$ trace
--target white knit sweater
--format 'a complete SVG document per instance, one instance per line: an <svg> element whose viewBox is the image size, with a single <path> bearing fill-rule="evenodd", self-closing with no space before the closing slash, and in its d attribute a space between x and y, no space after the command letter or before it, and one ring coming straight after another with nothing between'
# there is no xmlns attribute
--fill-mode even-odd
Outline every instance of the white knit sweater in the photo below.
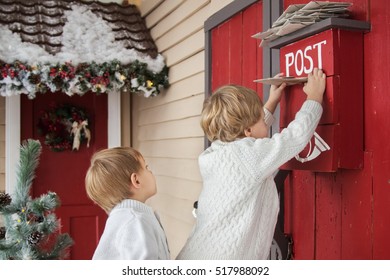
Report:
<svg viewBox="0 0 390 280"><path fill-rule="evenodd" d="M113 208L108 217L103 234L95 251L93 257L94 260L154 260L161 259L168 260L170 259L168 246L165 234L158 218L155 214L152 208L141 202L135 200L127 199L122 202Z"/></svg>
<svg viewBox="0 0 390 280"><path fill-rule="evenodd" d="M316 101L305 101L301 109L297 114L295 120L291 122L287 128L269 138L259 139L245 138L230 142L216 141L200 155L199 160L200 169L203 180L203 188L198 201L197 219L196 224L187 242L176 259L264 259L268 257L279 210L279 200L274 180L274 176L279 167L303 150L312 136L322 114L322 106ZM273 116L266 110L266 123L269 124Z"/></svg>

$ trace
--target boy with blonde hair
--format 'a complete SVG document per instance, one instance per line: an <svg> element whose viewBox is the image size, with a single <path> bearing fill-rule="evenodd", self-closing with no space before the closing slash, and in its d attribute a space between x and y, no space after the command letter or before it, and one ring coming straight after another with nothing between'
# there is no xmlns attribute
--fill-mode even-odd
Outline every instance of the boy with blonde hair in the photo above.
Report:
<svg viewBox="0 0 390 280"><path fill-rule="evenodd" d="M113 260L170 259L168 246L165 233L160 222L151 207L145 204L145 201L156 193L156 184L154 176L148 168L142 155L135 149L128 147L117 147L99 151L93 155L85 180L86 190L89 197L109 215L103 233L92 259Z"/></svg>
<svg viewBox="0 0 390 280"><path fill-rule="evenodd" d="M285 84L271 87L269 99L264 106L255 91L241 86L233 85L224 86L216 90L204 103L201 118L201 125L207 137L213 144L199 156L199 164L203 182L203 188L198 200L197 219L194 230L176 259L267 259L273 237L279 209L279 202L274 177L279 167L302 151L313 135L322 113L322 101L325 88L325 74L318 68L308 75L308 81L303 90L307 95L307 99L289 126L280 133L274 134L270 139L268 135L269 127L273 120L272 114L280 101Z"/></svg>

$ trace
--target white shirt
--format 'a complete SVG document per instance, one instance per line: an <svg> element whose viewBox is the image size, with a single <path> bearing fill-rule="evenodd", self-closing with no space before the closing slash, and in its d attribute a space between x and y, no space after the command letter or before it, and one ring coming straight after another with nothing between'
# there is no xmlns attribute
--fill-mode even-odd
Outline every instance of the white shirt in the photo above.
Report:
<svg viewBox="0 0 390 280"><path fill-rule="evenodd" d="M169 260L170 258L168 246L164 230L158 218L150 207L143 203L135 200L128 199L123 201L112 209L107 220L103 234L95 251L92 260Z"/></svg>

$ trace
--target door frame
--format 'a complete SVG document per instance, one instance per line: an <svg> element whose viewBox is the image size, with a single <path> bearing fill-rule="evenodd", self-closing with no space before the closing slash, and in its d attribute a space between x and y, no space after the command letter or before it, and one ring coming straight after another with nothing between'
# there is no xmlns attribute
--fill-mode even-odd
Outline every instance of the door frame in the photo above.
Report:
<svg viewBox="0 0 390 280"><path fill-rule="evenodd" d="M5 109L6 113L5 121L6 131L5 143L6 157L5 172L6 192L12 194L17 182L17 170L20 156L21 132L20 133L21 125L21 99L20 95L15 95L13 96L7 96ZM108 141L108 148L119 146L121 145L121 93L119 92L110 92L108 95Z"/></svg>

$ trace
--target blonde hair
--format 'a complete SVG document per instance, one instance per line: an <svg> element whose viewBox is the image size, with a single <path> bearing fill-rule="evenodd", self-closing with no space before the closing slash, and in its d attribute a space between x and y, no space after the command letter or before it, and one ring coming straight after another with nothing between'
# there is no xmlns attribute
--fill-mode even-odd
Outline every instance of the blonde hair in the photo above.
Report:
<svg viewBox="0 0 390 280"><path fill-rule="evenodd" d="M201 126L208 139L211 141L220 140L226 142L230 142L245 136L244 131L259 121L262 115L263 105L257 93L253 90L242 86L234 85L227 85L219 88L209 97L204 101L201 117Z"/></svg>
<svg viewBox="0 0 390 280"><path fill-rule="evenodd" d="M140 160L144 158L141 153L134 149L129 147L117 147L113 148L105 149L95 153L91 159L91 163L86 175L85 180L86 191L89 198L102 208L107 214L111 211L113 207L125 199L129 198L133 195L130 190L131 178L131 174L138 172L142 167Z"/></svg>

